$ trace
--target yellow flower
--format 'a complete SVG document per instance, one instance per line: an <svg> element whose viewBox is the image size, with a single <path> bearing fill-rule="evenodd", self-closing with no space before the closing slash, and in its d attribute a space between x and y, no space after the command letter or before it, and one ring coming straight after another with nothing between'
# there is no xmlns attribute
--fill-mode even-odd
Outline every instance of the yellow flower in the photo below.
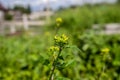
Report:
<svg viewBox="0 0 120 80"><path fill-rule="evenodd" d="M53 52L58 51L59 51L59 47L55 46L51 46L49 49L49 51Z"/></svg>
<svg viewBox="0 0 120 80"><path fill-rule="evenodd" d="M58 28L63 21L62 18L61 19L60 17L56 19L57 26Z"/></svg>
<svg viewBox="0 0 120 80"><path fill-rule="evenodd" d="M66 40L67 42L68 38L65 34L62 34L61 38L62 37L65 42Z"/></svg>
<svg viewBox="0 0 120 80"><path fill-rule="evenodd" d="M64 34L60 35L62 36L56 36L54 37L55 43L59 45L59 44L64 45L62 44L67 44L68 42L68 37Z"/></svg>
<svg viewBox="0 0 120 80"><path fill-rule="evenodd" d="M110 49L109 51L109 48L105 48L100 51L103 53L109 53Z"/></svg>
<svg viewBox="0 0 120 80"><path fill-rule="evenodd" d="M57 23L62 23L62 18L58 17L56 20Z"/></svg>

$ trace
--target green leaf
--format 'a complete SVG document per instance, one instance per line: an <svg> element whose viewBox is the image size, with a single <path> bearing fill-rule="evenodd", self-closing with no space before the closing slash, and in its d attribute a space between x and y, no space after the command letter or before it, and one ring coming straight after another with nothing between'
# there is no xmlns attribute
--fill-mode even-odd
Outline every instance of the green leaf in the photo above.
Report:
<svg viewBox="0 0 120 80"><path fill-rule="evenodd" d="M87 44L85 44L82 49L85 51L89 48L89 45Z"/></svg>
<svg viewBox="0 0 120 80"><path fill-rule="evenodd" d="M85 53L75 45L69 47L71 48L75 51L80 51L78 52Z"/></svg>
<svg viewBox="0 0 120 80"><path fill-rule="evenodd" d="M73 63L75 62L75 60L72 60L68 61L68 63L64 66L67 67Z"/></svg>
<svg viewBox="0 0 120 80"><path fill-rule="evenodd" d="M116 66L120 66L120 61L117 61L117 60L112 63Z"/></svg>
<svg viewBox="0 0 120 80"><path fill-rule="evenodd" d="M71 80L68 78L60 77L56 77L56 79L54 80Z"/></svg>
<svg viewBox="0 0 120 80"><path fill-rule="evenodd" d="M65 68L65 63L63 61L62 63L58 62L57 63L56 65L57 69L61 70Z"/></svg>
<svg viewBox="0 0 120 80"><path fill-rule="evenodd" d="M46 59L43 64L43 65L47 65L51 62L47 59Z"/></svg>
<svg viewBox="0 0 120 80"><path fill-rule="evenodd" d="M59 56L58 58L62 60L64 60L63 56Z"/></svg>

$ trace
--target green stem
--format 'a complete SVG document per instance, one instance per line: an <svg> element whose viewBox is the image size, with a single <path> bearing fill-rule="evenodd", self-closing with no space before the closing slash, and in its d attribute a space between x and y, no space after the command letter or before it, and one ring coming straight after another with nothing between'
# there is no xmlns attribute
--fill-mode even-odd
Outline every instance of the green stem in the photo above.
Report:
<svg viewBox="0 0 120 80"><path fill-rule="evenodd" d="M59 26L57 27L56 27L55 31L55 35L59 33L58 32L60 28L58 28L61 26Z"/></svg>
<svg viewBox="0 0 120 80"><path fill-rule="evenodd" d="M62 49L60 46L60 49L56 59L54 60L52 66L53 66L51 70L49 80L53 80L53 75L56 68L56 64L61 53Z"/></svg>

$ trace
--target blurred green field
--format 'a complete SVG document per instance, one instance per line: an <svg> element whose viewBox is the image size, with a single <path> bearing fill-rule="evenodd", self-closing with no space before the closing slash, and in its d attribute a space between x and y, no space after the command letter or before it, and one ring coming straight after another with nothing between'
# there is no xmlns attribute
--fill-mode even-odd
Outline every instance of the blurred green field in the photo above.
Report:
<svg viewBox="0 0 120 80"><path fill-rule="evenodd" d="M73 32L77 30L81 30L82 32L82 30L91 28L93 24L100 24L101 26L107 23L120 23L120 9L119 11L120 6L119 4L113 5L104 4L102 5L98 5L92 6L88 5L80 7L70 8L61 10L57 12L56 13L56 14L51 18L55 20L55 18L59 17L63 18L64 21L62 26L63 28L67 28L68 30L72 30ZM55 21L51 20L53 24L53 25L49 28L54 27L55 23Z"/></svg>
<svg viewBox="0 0 120 80"><path fill-rule="evenodd" d="M70 48L66 49L62 52L63 59L67 62L68 62L68 66L63 68L59 68L56 72L57 79L54 80L120 80L120 34L109 35L101 34L95 34L95 30L92 30L92 25L95 24L100 24L101 26L107 23L120 23L120 9L119 11L120 5L115 4L117 5L101 5L91 6L87 5L83 7L70 8L68 9L58 11L52 18L52 19L49 25L48 24L44 26L43 30L40 34L32 35L28 32L24 32L23 34L16 36L0 36L0 80L47 80L49 75L50 69L49 61L50 61L52 57L48 50L49 47L54 44L54 42L53 38L55 34L56 24L55 25L55 20L58 16L59 17L63 18L63 22L59 31L58 34L62 34L64 33L68 35L69 37L69 42ZM108 48L110 52L104 53L100 50ZM41 27L40 30L41 32Z"/></svg>

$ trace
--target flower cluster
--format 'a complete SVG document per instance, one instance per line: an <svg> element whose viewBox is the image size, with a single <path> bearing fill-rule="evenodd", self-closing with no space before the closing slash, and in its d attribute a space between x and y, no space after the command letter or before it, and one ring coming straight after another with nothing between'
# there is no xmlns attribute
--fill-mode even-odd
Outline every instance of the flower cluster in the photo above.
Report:
<svg viewBox="0 0 120 80"><path fill-rule="evenodd" d="M56 19L57 26L61 26L60 25L63 21L62 22L62 17L61 19L60 17Z"/></svg>
<svg viewBox="0 0 120 80"><path fill-rule="evenodd" d="M51 46L49 49L49 51L53 52L58 51L59 51L59 47L55 46Z"/></svg>
<svg viewBox="0 0 120 80"><path fill-rule="evenodd" d="M108 48L104 48L101 50L102 56L103 54L102 59L104 61L111 61L112 59L110 53L109 55L110 49Z"/></svg>
<svg viewBox="0 0 120 80"><path fill-rule="evenodd" d="M64 34L60 35L62 36L56 36L54 37L55 43L55 44L59 46L63 46L67 44L68 42L68 37Z"/></svg>
<svg viewBox="0 0 120 80"><path fill-rule="evenodd" d="M110 49L109 51L109 48L104 48L100 51L103 53L109 53Z"/></svg>

